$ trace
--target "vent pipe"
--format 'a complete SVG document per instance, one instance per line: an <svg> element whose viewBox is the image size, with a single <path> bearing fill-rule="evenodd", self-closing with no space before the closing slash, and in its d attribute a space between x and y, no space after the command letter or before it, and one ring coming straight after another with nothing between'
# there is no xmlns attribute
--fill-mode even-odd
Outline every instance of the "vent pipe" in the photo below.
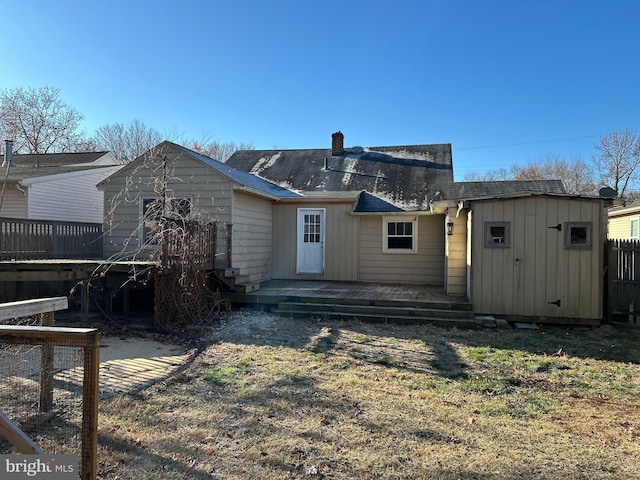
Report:
<svg viewBox="0 0 640 480"><path fill-rule="evenodd" d="M2 164L2 167L8 167L12 166L12 151L13 141L11 140L5 140L5 151L4 160Z"/></svg>

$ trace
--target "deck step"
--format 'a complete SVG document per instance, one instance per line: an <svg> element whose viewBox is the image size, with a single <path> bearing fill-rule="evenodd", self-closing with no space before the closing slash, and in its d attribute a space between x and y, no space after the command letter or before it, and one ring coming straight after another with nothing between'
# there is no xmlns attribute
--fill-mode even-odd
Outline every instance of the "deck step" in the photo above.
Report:
<svg viewBox="0 0 640 480"><path fill-rule="evenodd" d="M259 282L254 282L256 283L236 284L235 287L236 291L237 291L241 293L250 293L259 290L261 285Z"/></svg>
<svg viewBox="0 0 640 480"><path fill-rule="evenodd" d="M280 302L277 309L282 312L292 311L293 312L304 312L325 313L338 312L355 315L372 313L376 315L387 316L414 317L462 318L473 319L475 315L473 311L469 310L457 310L446 308L431 308L399 306L370 306L347 304L329 303L285 302Z"/></svg>
<svg viewBox="0 0 640 480"><path fill-rule="evenodd" d="M468 328L483 327L496 327L495 321L489 321L485 318L476 318L473 312L468 310L456 310L432 308L361 306L337 304L285 302L280 302L274 313L284 316L297 318L327 320L357 320L367 322L409 324L431 324L443 326Z"/></svg>

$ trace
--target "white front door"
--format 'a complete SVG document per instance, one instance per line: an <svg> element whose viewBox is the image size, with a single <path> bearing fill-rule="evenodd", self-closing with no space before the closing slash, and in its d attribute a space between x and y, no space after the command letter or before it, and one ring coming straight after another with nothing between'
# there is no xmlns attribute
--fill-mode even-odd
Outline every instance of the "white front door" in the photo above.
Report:
<svg viewBox="0 0 640 480"><path fill-rule="evenodd" d="M300 208L298 211L297 229L298 233L297 237L297 273L324 273L324 227L325 209L312 209Z"/></svg>

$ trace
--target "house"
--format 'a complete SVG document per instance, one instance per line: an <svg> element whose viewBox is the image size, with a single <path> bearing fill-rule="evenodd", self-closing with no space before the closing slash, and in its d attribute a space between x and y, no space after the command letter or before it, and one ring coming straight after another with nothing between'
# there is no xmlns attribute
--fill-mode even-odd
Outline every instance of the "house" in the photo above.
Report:
<svg viewBox="0 0 640 480"><path fill-rule="evenodd" d="M2 160L2 200L0 206L0 217L26 219L49 220L102 223L103 215L103 195L95 186L121 167L110 152L87 152L81 153L27 154L12 154L9 167L4 156L0 156Z"/></svg>
<svg viewBox="0 0 640 480"><path fill-rule="evenodd" d="M191 215L197 214L218 224L215 265L219 270L232 266L242 270L247 278L268 279L271 275L272 215L273 203L299 194L251 174L241 171L169 141L164 141L98 184L104 195L104 240L103 251L108 258L128 259L133 258L147 259L155 248L149 241L148 232L152 225L145 225L144 213L158 196L159 179L165 179L163 186L170 191L175 204L180 206L182 212Z"/></svg>
<svg viewBox="0 0 640 480"><path fill-rule="evenodd" d="M237 151L224 165L171 142L164 142L99 184L105 195L105 254L142 255L146 236L141 220L146 204L156 196L157 178L168 178L167 186L179 201L219 221L217 265L236 286L251 291L269 279L295 279L375 283L442 285L447 294L469 298L476 312L526 318L602 318L602 247L605 229L603 199L567 195L561 181L493 182L454 182L451 144L345 148L342 132L332 134L331 148L323 149Z"/></svg>
<svg viewBox="0 0 640 480"><path fill-rule="evenodd" d="M608 210L608 238L614 240L640 240L640 201L636 200L627 206L620 206L614 207Z"/></svg>

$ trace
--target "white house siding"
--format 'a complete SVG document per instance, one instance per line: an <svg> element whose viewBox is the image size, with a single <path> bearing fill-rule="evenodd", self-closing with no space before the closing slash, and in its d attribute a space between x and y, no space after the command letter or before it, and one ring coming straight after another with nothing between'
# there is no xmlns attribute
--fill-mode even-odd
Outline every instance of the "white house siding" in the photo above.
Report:
<svg viewBox="0 0 640 480"><path fill-rule="evenodd" d="M116 171L120 167L112 167L98 172L90 171L76 172L52 176L48 178L44 177L32 182L26 187L28 191L28 218L32 219L98 223L102 223L103 217L104 196L102 192L96 188L97 184Z"/></svg>
<svg viewBox="0 0 640 480"><path fill-rule="evenodd" d="M272 201L237 191L233 195L232 215L233 217L232 251L231 266L239 271L240 277L249 277L249 281L254 282L264 281L271 278L272 256Z"/></svg>
<svg viewBox="0 0 640 480"><path fill-rule="evenodd" d="M543 318L581 318L602 319L602 256L604 236L603 205L601 201L566 197L538 196L475 202L473 203L472 262L472 302L475 313ZM566 222L592 222L591 249L569 249L565 248ZM510 248L486 248L484 242L484 222L510 222ZM562 225L561 232L552 227ZM554 304L558 299L560 306Z"/></svg>
<svg viewBox="0 0 640 480"><path fill-rule="evenodd" d="M353 208L352 203L338 203L306 202L298 204L275 204L273 215L273 267L272 276L276 279L320 279L334 281L358 281L357 273L358 257L357 250L359 217L349 215ZM325 266L323 274L296 274L297 250L297 208L320 208L325 209L325 229L324 260Z"/></svg>
<svg viewBox="0 0 640 480"><path fill-rule="evenodd" d="M417 253L383 253L382 217L372 216L360 216L359 280L363 282L379 282L417 284L444 285L445 274L444 215L424 215L418 216L418 248ZM404 218L399 215L398 220Z"/></svg>
<svg viewBox="0 0 640 480"><path fill-rule="evenodd" d="M142 198L155 198L154 188L155 182L163 176L162 162L158 157L153 160L135 161L127 165L101 185L104 192L105 217L104 222L105 238L104 249L105 255L121 255L128 258L139 249L140 202ZM193 202L193 213L202 215L206 218L220 221L219 228L216 260L225 261L226 241L224 233L225 226L230 223L230 212L232 189L232 182L205 165L192 159L173 147L167 147L161 154L166 155L168 186L172 196L176 198L191 198ZM137 256L145 257L143 252ZM130 176L129 185L125 187Z"/></svg>
<svg viewBox="0 0 640 480"><path fill-rule="evenodd" d="M0 216L3 217L27 219L27 200L25 194L16 189L15 185L7 185L5 189L2 205L0 209Z"/></svg>

